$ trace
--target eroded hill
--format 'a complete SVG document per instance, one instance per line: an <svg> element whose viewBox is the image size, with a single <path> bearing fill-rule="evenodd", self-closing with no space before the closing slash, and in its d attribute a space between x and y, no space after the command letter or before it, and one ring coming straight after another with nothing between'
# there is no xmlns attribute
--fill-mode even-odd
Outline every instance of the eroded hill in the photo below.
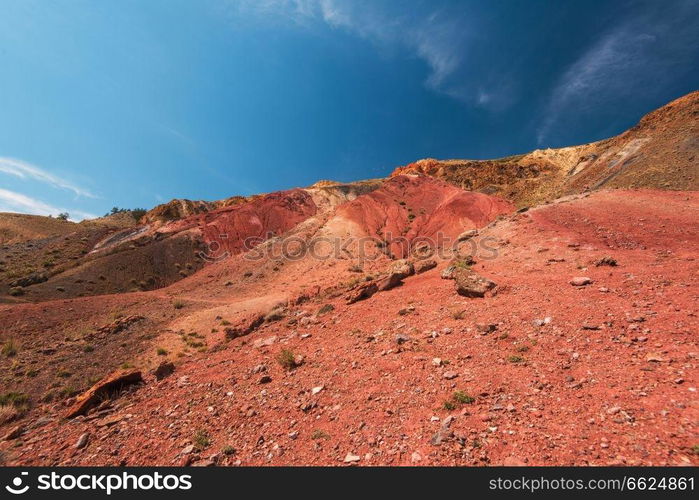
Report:
<svg viewBox="0 0 699 500"><path fill-rule="evenodd" d="M498 195L510 200L520 207L537 205L561 196L605 188L648 188L682 190L699 190L699 92L692 92L644 116L636 126L617 136L594 143L557 149L536 150L530 153L494 160L442 160L426 159L396 169L393 174L414 173L437 177L465 189Z"/></svg>
<svg viewBox="0 0 699 500"><path fill-rule="evenodd" d="M0 312L0 463L15 465L504 465L684 465L697 463L697 357L699 250L699 196L696 190L696 92L645 117L637 127L608 141L487 162L423 161L399 170L389 178L345 184L323 181L312 186L220 202L172 202L150 212L139 223L102 220L76 224L25 218L3 249L0 292L21 287L21 294L3 295ZM664 189L605 189L630 184Z"/></svg>
<svg viewBox="0 0 699 500"><path fill-rule="evenodd" d="M698 409L693 391L697 381L696 338L698 228L692 223L699 204L696 192L603 191L500 218L474 235L475 249L496 247L496 253L478 253L465 271L487 277L497 286L479 299L458 294L454 280L442 278L452 264L451 255L433 254L436 267L404 274L396 285L352 302L355 292L370 283L384 283L395 262L383 253L356 269L357 259L342 255L280 261L272 251L250 261L242 254L222 260L162 290L30 304L0 305L2 331L11 333L15 352L0 359L5 390L23 396L2 433L9 436L0 446L9 465L178 465L384 464L442 465L693 464ZM87 410L87 415L66 419L79 393L118 367L128 373L139 371L144 382L127 386ZM332 226L318 213L301 225L305 236L321 235ZM423 259L410 257L417 271ZM86 445L74 447L84 434Z"/></svg>

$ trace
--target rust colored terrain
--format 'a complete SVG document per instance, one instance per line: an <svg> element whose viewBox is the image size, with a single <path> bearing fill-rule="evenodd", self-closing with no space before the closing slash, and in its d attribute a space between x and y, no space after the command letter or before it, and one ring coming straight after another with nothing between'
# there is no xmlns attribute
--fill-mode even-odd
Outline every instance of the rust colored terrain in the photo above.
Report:
<svg viewBox="0 0 699 500"><path fill-rule="evenodd" d="M600 143L487 162L423 161L398 170L390 178L346 184L323 181L306 188L208 203L177 200L150 211L141 221L107 218L79 224L17 215L1 215L0 304L0 462L9 465L666 465L698 465L697 332L699 328L699 195L696 184L696 92L646 116L632 131Z"/></svg>

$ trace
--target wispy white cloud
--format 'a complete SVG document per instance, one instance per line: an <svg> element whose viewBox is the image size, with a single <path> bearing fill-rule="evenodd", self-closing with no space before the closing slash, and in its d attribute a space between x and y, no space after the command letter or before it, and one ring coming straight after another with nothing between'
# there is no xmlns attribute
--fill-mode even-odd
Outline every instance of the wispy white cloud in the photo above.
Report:
<svg viewBox="0 0 699 500"><path fill-rule="evenodd" d="M62 210L58 208L20 193L0 188L0 200L11 207L17 209L23 213L27 213L39 215L56 215L62 212Z"/></svg>
<svg viewBox="0 0 699 500"><path fill-rule="evenodd" d="M0 211L24 213L38 215L57 215L64 212L68 212L73 220L77 220L95 218L96 215L78 210L68 210L51 205L40 200L35 199L21 193L0 188Z"/></svg>
<svg viewBox="0 0 699 500"><path fill-rule="evenodd" d="M0 157L0 172L14 176L23 179L32 179L49 185L56 188L63 189L71 191L77 195L89 198L98 198L88 190L78 186L39 167L30 163L17 159L5 157Z"/></svg>
<svg viewBox="0 0 699 500"><path fill-rule="evenodd" d="M427 8L417 12L405 8L401 3L381 2L370 0L343 1L339 0L230 0L237 11L264 17L277 16L301 26L313 21L322 22L334 28L341 29L385 48L392 46L405 48L427 64L429 73L424 82L428 88L473 105L486 105L474 88L464 85L463 81L454 81L450 78L467 63L467 43L471 23L463 8L458 11L427 4Z"/></svg>
<svg viewBox="0 0 699 500"><path fill-rule="evenodd" d="M696 19L699 14L699 2L692 0L658 4L659 9L623 19L594 43L566 69L555 85L545 106L543 116L537 131L537 139L540 145L546 141L559 122L605 109L611 109L622 100L629 99L636 101L662 92L684 71L694 63L699 47L699 32L689 19Z"/></svg>
<svg viewBox="0 0 699 500"><path fill-rule="evenodd" d="M319 0L320 10L324 21L331 26L343 28L360 36L365 39L376 42L399 44L413 51L415 55L427 63L430 69L430 73L425 82L429 88L440 91L446 80L463 62L464 49L461 43L465 37L466 27L462 18L451 16L444 10L433 10L425 16L410 16L399 10L383 8L376 2L371 1L359 2L340 2L336 0Z"/></svg>

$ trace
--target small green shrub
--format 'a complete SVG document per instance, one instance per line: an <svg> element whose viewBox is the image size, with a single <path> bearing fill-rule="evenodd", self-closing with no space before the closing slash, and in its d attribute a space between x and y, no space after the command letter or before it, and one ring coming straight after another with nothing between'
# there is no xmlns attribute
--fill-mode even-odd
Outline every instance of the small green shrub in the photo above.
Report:
<svg viewBox="0 0 699 500"><path fill-rule="evenodd" d="M146 209L140 208L134 208L136 209L131 209L130 212L132 216L136 221L140 221L140 219L147 213Z"/></svg>
<svg viewBox="0 0 699 500"><path fill-rule="evenodd" d="M314 440L326 439L330 439L330 435L324 431L319 429L315 429L311 435L311 439Z"/></svg>
<svg viewBox="0 0 699 500"><path fill-rule="evenodd" d="M14 339L8 339L3 345L1 351L3 356L11 357L16 355L18 351L18 346Z"/></svg>
<svg viewBox="0 0 699 500"><path fill-rule="evenodd" d="M288 370L298 367L295 360L295 354L290 350L286 349L282 349L282 350L277 357L277 360L282 367Z"/></svg>
<svg viewBox="0 0 699 500"><path fill-rule="evenodd" d="M72 386L70 385L63 387L59 392L59 396L64 399L66 399L72 397L76 395L80 392Z"/></svg>
<svg viewBox="0 0 699 500"><path fill-rule="evenodd" d="M18 409L26 408L28 405L29 399L27 395L23 393L15 392L7 392L0 395L0 406L11 406Z"/></svg>
<svg viewBox="0 0 699 500"><path fill-rule="evenodd" d="M471 267L474 263L472 258L469 256L455 261L453 265L458 269L463 269L467 270L472 268Z"/></svg>
<svg viewBox="0 0 699 500"><path fill-rule="evenodd" d="M449 411L455 410L456 409L456 405L453 401L449 400L448 400L443 403L443 409Z"/></svg>
<svg viewBox="0 0 699 500"><path fill-rule="evenodd" d="M208 447L211 443L211 439L209 433L203 429L199 429L195 434L193 438L193 444L198 450L202 450Z"/></svg>
<svg viewBox="0 0 699 500"><path fill-rule="evenodd" d="M470 404L474 402L475 398L472 397L467 394L463 391L456 391L453 395L453 401L454 401L461 404Z"/></svg>
<svg viewBox="0 0 699 500"><path fill-rule="evenodd" d="M325 304L320 308L318 312L318 316L320 316L328 313L333 311L336 308L331 304Z"/></svg>

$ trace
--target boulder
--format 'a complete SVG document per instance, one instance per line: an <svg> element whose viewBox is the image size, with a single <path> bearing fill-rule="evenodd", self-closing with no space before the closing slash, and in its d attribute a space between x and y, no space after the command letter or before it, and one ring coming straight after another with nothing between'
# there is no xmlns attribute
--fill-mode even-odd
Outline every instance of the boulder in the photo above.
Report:
<svg viewBox="0 0 699 500"><path fill-rule="evenodd" d="M33 272L28 275L24 277L15 280L9 283L10 287L27 287L36 284L46 282L48 278L47 274L42 272Z"/></svg>
<svg viewBox="0 0 699 500"><path fill-rule="evenodd" d="M274 344L277 340L277 336L273 336L266 338L256 339L253 343L253 347L258 348L268 347Z"/></svg>
<svg viewBox="0 0 699 500"><path fill-rule="evenodd" d="M595 261L594 265L598 267L603 266L607 266L614 267L618 265L617 261L613 257L607 256L605 256Z"/></svg>
<svg viewBox="0 0 699 500"><path fill-rule="evenodd" d="M395 261L389 268L387 276L378 283L378 291L386 291L402 284L403 280L404 279L414 274L415 270L412 262L406 259L400 259L402 260Z"/></svg>
<svg viewBox="0 0 699 500"><path fill-rule="evenodd" d="M450 261L449 265L442 271L441 276L442 279L455 279L458 272L465 271L469 271L471 266L476 263L472 256L468 255L456 257Z"/></svg>
<svg viewBox="0 0 699 500"><path fill-rule="evenodd" d="M226 340L229 340L248 335L261 326L265 320L265 316L260 314L254 314L244 319L235 326L226 327L224 331Z"/></svg>
<svg viewBox="0 0 699 500"><path fill-rule="evenodd" d="M370 282L362 285L355 289L347 295L346 300L347 304L352 304L357 302L368 298L375 294L379 290L378 283Z"/></svg>
<svg viewBox="0 0 699 500"><path fill-rule="evenodd" d="M410 341L411 340L409 336L405 334L401 333L395 335L395 337L396 343L400 345Z"/></svg>
<svg viewBox="0 0 699 500"><path fill-rule="evenodd" d="M460 242L468 240L478 235L478 230L476 229L473 229L462 232L457 238L457 241Z"/></svg>
<svg viewBox="0 0 699 500"><path fill-rule="evenodd" d="M414 274L414 266L412 262L406 259L401 259L392 263L389 269L389 274L393 275L398 276L403 279Z"/></svg>
<svg viewBox="0 0 699 500"><path fill-rule="evenodd" d="M72 418L84 414L93 407L97 405L103 397L107 396L112 392L117 391L126 386L142 382L142 376L140 370L118 370L99 381L84 393L78 396L66 413L64 418Z"/></svg>
<svg viewBox="0 0 699 500"><path fill-rule="evenodd" d="M282 319L286 316L286 312L283 307L279 307L271 310L265 317L265 321L270 322L278 321Z"/></svg>
<svg viewBox="0 0 699 500"><path fill-rule="evenodd" d="M437 262L432 259L424 259L426 260L421 260L415 263L414 268L416 274L420 274L430 270L437 267Z"/></svg>
<svg viewBox="0 0 699 500"><path fill-rule="evenodd" d="M145 317L137 315L131 315L123 317L117 319L113 322L103 326L97 329L97 333L114 334L119 333L125 330L135 323L145 320Z"/></svg>
<svg viewBox="0 0 699 500"><path fill-rule="evenodd" d="M454 277L456 270L456 266L452 265L449 265L442 271L441 276L442 279L454 279Z"/></svg>
<svg viewBox="0 0 699 500"><path fill-rule="evenodd" d="M90 434L88 433L84 433L82 434L81 434L74 446L75 449L81 449L85 447L89 442Z"/></svg>
<svg viewBox="0 0 699 500"><path fill-rule="evenodd" d="M430 440L430 443L434 446L440 446L444 441L448 440L454 436L453 432L450 428L451 424L456 417L450 415L444 419L441 425L439 430L434 434Z"/></svg>
<svg viewBox="0 0 699 500"><path fill-rule="evenodd" d="M487 335L488 334L496 331L498 327L497 324L491 323L477 323L475 326L476 330L483 335Z"/></svg>
<svg viewBox="0 0 699 500"><path fill-rule="evenodd" d="M472 298L479 298L484 297L487 292L493 289L497 286L496 283L468 269L458 269L454 274L456 290L459 295Z"/></svg>
<svg viewBox="0 0 699 500"><path fill-rule="evenodd" d="M25 430L24 426L20 424L12 428L3 438L3 440L8 441L16 439L20 437L25 431Z"/></svg>
<svg viewBox="0 0 699 500"><path fill-rule="evenodd" d="M157 380L161 380L169 376L175 371L175 367L174 363L165 361L161 362L155 370L153 370L153 374Z"/></svg>

